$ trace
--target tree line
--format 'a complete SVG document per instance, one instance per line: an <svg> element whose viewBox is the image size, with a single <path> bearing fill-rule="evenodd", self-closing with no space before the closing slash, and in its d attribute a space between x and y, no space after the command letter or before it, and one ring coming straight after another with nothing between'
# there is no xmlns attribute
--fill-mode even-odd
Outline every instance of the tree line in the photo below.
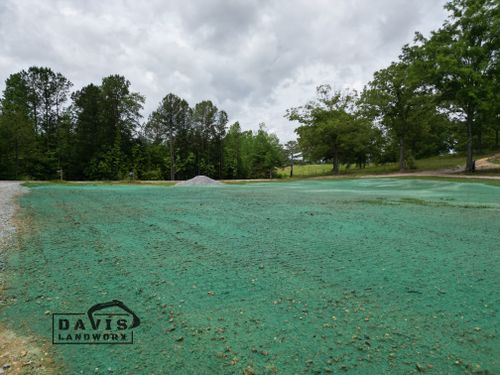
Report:
<svg viewBox="0 0 500 375"><path fill-rule="evenodd" d="M34 178L39 179L123 179L131 177L142 179L185 179L201 174L216 178L265 178L274 176L277 169L300 152L306 161L332 162L333 173L339 173L341 165L363 167L370 163L380 164L398 161L401 170L413 168L415 159L453 152L465 152L467 171L474 171L474 154L499 148L500 116L499 64L500 38L500 6L496 0L451 0L446 5L449 15L443 26L426 37L417 32L413 43L404 46L398 60L378 71L360 93L353 90L336 90L328 85L318 86L316 99L286 112L286 118L300 124L296 129L298 140L281 145L276 135L270 134L262 123L257 132L242 130L238 122L228 125L228 114L207 100L191 105L187 101L172 93L165 96L154 111L145 119L140 115L146 98L131 90L130 82L124 76L114 75L103 78L99 85L91 84L71 93L72 84L66 77L45 67L33 67L8 76L0 103L0 179Z"/></svg>
<svg viewBox="0 0 500 375"><path fill-rule="evenodd" d="M0 105L0 178L7 179L32 178L39 179L104 180L124 179L132 177L140 179L183 179L203 174L216 178L249 178L270 177L283 162L283 150L276 136L267 132L263 123L257 132L243 131L237 122L228 127L228 117L225 111L219 109L209 100L197 103L193 108L183 99L173 94L166 95L153 113L143 123L141 113L145 98L138 93L131 91L130 82L120 75L113 75L103 78L100 85L90 84L70 94L71 82L61 74L44 67L33 67L14 74L7 79Z"/></svg>
<svg viewBox="0 0 500 375"><path fill-rule="evenodd" d="M429 39L417 32L413 44L404 46L398 60L387 67L376 72L362 92L333 90L328 84L317 88L317 98L303 106L289 109L286 115L291 121L297 121L298 146L309 160L330 160L333 164L333 172L338 173L340 164L364 166L368 162L381 163L398 160L401 170L413 168L415 159L452 152L464 152L466 156L466 171L474 171L474 154L499 148L500 116L499 64L500 46L500 7L497 0L452 0L445 5L450 15L441 28L431 33Z"/></svg>

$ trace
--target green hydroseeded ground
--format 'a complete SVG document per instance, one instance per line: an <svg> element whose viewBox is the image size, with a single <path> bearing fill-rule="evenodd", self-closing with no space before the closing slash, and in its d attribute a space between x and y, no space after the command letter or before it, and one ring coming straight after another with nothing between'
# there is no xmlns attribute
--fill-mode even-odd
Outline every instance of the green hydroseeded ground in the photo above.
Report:
<svg viewBox="0 0 500 375"><path fill-rule="evenodd" d="M110 374L241 374L249 366L258 374L328 373L371 374L408 374L420 372L439 374L500 374L500 287L500 187L483 184L404 179L317 181L200 187L103 186L46 185L32 188L30 193L21 197L19 219L27 224L19 239L19 249L9 249L5 274L7 281L0 321L21 334L38 336L51 342L51 312L83 312L96 303L119 298L143 320L135 332L134 345L51 345L51 353L62 366L61 374Z"/></svg>

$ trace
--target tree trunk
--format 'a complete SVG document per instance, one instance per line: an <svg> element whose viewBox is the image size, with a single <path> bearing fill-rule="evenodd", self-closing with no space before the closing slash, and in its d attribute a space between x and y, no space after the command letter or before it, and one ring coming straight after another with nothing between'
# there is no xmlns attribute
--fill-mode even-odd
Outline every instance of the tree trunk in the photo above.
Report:
<svg viewBox="0 0 500 375"><path fill-rule="evenodd" d="M399 167L400 171L404 171L406 169L405 154L405 150L404 139L401 135L399 142L400 155L399 156Z"/></svg>
<svg viewBox="0 0 500 375"><path fill-rule="evenodd" d="M224 141L222 137L220 140L220 145L219 168L219 179L222 179L223 177L224 163Z"/></svg>
<svg viewBox="0 0 500 375"><path fill-rule="evenodd" d="M499 149L499 132L500 132L498 128L496 130L496 135L495 148L498 149Z"/></svg>
<svg viewBox="0 0 500 375"><path fill-rule="evenodd" d="M336 175L340 174L339 173L339 168L338 151L336 146L334 151L333 168L333 173Z"/></svg>
<svg viewBox="0 0 500 375"><path fill-rule="evenodd" d="M473 117L472 115L469 111L466 116L467 132L467 150L466 167L466 171L469 172L474 172L473 152L472 145L472 135Z"/></svg>
<svg viewBox="0 0 500 375"><path fill-rule="evenodd" d="M17 137L17 135L16 134L15 149L15 177L16 181L18 179L19 167L19 145Z"/></svg>
<svg viewBox="0 0 500 375"><path fill-rule="evenodd" d="M482 153L482 130L480 126L478 128L478 144L477 153L480 154Z"/></svg>
<svg viewBox="0 0 500 375"><path fill-rule="evenodd" d="M293 176L293 172L294 162L293 153L291 154L291 158L290 163L291 161L290 168L290 178L294 177Z"/></svg>
<svg viewBox="0 0 500 375"><path fill-rule="evenodd" d="M175 158L175 150L174 148L175 146L173 137L170 141L170 153L171 163L170 176L170 180L175 180L176 169Z"/></svg>

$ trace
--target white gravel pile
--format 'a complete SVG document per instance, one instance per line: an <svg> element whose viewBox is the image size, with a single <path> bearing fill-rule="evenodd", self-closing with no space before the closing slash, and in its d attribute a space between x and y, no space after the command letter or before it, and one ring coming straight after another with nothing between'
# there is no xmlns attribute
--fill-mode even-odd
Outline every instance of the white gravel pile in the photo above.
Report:
<svg viewBox="0 0 500 375"><path fill-rule="evenodd" d="M176 186L184 186L203 185L222 185L222 183L218 181L212 179L208 177L203 175L199 175L189 180L183 181L176 184Z"/></svg>
<svg viewBox="0 0 500 375"><path fill-rule="evenodd" d="M23 187L19 182L4 181L0 181L0 270L2 267L2 262L1 255L2 249L6 247L11 238L12 234L15 232L15 228L12 222L12 220L16 207L14 203L14 196L18 194L27 192L29 190Z"/></svg>

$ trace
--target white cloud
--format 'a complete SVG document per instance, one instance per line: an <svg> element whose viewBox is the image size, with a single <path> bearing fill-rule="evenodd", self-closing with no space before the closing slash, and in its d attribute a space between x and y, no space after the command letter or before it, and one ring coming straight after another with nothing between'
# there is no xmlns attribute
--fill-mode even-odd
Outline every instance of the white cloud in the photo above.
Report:
<svg viewBox="0 0 500 375"><path fill-rule="evenodd" d="M263 121L285 141L294 137L292 125L283 116L287 108L302 104L313 97L316 86L327 82L339 88L350 87L360 89L371 77L374 71L396 59L403 44L410 42L415 31L427 32L440 26L446 15L443 9L444 0L311 0L231 0L167 1L157 0L142 2L127 0L88 1L28 0L3 0L0 4L0 79L2 83L10 74L33 65L49 66L67 76L75 85L75 89L91 82L99 83L102 77L111 74L122 74L132 82L133 88L146 96L145 118L166 93L173 92L187 99L191 104L209 98L228 112L232 121L239 120L244 129L255 129Z"/></svg>

